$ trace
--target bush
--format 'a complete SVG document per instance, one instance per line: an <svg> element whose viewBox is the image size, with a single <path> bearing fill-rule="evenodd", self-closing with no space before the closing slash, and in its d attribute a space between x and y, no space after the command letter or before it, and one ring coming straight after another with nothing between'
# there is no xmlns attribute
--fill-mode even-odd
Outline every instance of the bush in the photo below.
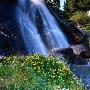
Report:
<svg viewBox="0 0 90 90"><path fill-rule="evenodd" d="M83 25L87 24L89 21L88 22L89 18L88 20L89 17L88 17L86 12L84 11L77 11L74 13L73 14L71 18L71 20L74 20L75 22L80 24Z"/></svg>
<svg viewBox="0 0 90 90"><path fill-rule="evenodd" d="M70 70L64 63L59 61L58 58L49 57L47 58L41 55L31 55L29 56L13 56L5 57L1 63L0 64L0 90L60 90L64 88L66 89L64 90L68 89L73 90L82 90L82 87L80 82L74 75Z"/></svg>

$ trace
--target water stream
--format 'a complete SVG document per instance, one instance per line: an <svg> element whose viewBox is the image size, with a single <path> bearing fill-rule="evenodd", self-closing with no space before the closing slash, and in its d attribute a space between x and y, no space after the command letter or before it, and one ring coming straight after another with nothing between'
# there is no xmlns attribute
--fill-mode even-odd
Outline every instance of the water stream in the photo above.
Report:
<svg viewBox="0 0 90 90"><path fill-rule="evenodd" d="M21 4L21 9L18 5L17 14L20 25L20 27L22 34L23 38L29 53L38 53L46 55L48 54L49 48L45 46L47 45L45 43L47 40L48 42L51 46L50 46L51 48L49 49L56 48L65 48L69 47L69 44L64 34L61 29L61 28L58 24L54 17L50 12L48 8L46 6L43 0L20 0L19 3L20 6ZM42 20L43 25L42 32L43 30L42 34L46 34L45 35L44 39L45 37L44 41L41 36L43 36L38 32L41 30L38 30L38 26L37 25L36 27L35 20L37 16L36 17L36 13L37 9L39 12L41 17L40 17ZM27 9L27 13L26 11Z"/></svg>

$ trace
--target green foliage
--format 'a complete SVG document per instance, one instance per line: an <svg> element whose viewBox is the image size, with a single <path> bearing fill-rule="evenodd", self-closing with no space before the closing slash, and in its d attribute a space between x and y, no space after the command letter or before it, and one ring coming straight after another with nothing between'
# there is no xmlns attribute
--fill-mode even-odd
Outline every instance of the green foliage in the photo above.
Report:
<svg viewBox="0 0 90 90"><path fill-rule="evenodd" d="M86 11L90 9L90 0L66 0L66 2L64 6L65 11L66 15L66 18L68 14L68 18L72 17L73 13L77 12L78 11Z"/></svg>
<svg viewBox="0 0 90 90"><path fill-rule="evenodd" d="M89 34L90 32L90 22L89 20L89 24L86 25L86 30ZM90 37L89 39L89 46L90 44ZM90 21L90 16L89 19Z"/></svg>
<svg viewBox="0 0 90 90"><path fill-rule="evenodd" d="M86 24L90 21L88 21L89 19L87 18L90 18L86 15L88 14L84 11L77 11L74 13L73 14L71 18L71 20L73 20L77 23L82 24L80 25Z"/></svg>
<svg viewBox="0 0 90 90"><path fill-rule="evenodd" d="M84 11L89 10L90 6L90 0L66 0L65 9L65 10L69 12L77 10L86 10Z"/></svg>
<svg viewBox="0 0 90 90"><path fill-rule="evenodd" d="M80 25L81 28L89 32L90 30L88 25L90 25L90 16L87 15L87 11L90 10L90 0L66 0L65 7L64 5L65 10L65 14L64 12L66 18L69 19L73 20L73 22L76 22L76 25Z"/></svg>
<svg viewBox="0 0 90 90"><path fill-rule="evenodd" d="M86 31L88 31L90 34L90 24L87 24Z"/></svg>
<svg viewBox="0 0 90 90"><path fill-rule="evenodd" d="M71 12L69 13L74 12L75 8L74 4L74 0L66 0L65 6L64 7L65 11L69 12Z"/></svg>
<svg viewBox="0 0 90 90"><path fill-rule="evenodd" d="M65 88L65 90L67 89L74 90L82 90L82 87L80 82L74 75L70 70L64 63L59 61L58 58L48 57L48 58L44 56L40 55L31 55L29 56L13 56L5 57L1 63L0 64L0 90L57 90Z"/></svg>
<svg viewBox="0 0 90 90"><path fill-rule="evenodd" d="M75 0L76 2L75 3L77 7L78 8L82 10L84 10L82 9L86 10L88 9L89 11L90 5L90 0Z"/></svg>

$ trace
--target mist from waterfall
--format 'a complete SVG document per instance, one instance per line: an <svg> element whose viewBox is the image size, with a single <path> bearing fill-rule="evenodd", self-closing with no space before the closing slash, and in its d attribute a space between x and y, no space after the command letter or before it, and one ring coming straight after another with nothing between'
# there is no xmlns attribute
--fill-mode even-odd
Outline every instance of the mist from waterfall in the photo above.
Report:
<svg viewBox="0 0 90 90"><path fill-rule="evenodd" d="M29 53L38 53L46 55L48 54L48 49L50 48L46 47L45 42L48 41L48 42L51 46L50 45L51 49L54 48L65 48L69 47L69 46L68 42L65 36L61 30L61 29L58 24L54 17L53 17L48 9L45 4L43 0L29 0L28 4L25 0L20 0L19 5L21 5L21 9L18 5L18 13L17 11L18 15L17 15L18 17L20 26L23 38ZM40 18L42 19L43 23L43 31L42 29L43 33L41 33L46 35L45 40L42 39L41 34L40 34L38 29L35 23L36 13L37 9L38 10L41 16ZM27 4L27 6L25 5L23 4Z"/></svg>

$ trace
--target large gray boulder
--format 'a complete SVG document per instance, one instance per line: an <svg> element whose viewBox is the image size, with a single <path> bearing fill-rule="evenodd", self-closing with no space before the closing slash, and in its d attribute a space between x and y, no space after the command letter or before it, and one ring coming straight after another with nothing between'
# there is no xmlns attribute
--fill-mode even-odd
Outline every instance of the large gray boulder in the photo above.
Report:
<svg viewBox="0 0 90 90"><path fill-rule="evenodd" d="M49 52L49 56L55 56L53 57L58 56L60 57L61 55L62 54L65 59L65 61L66 59L69 64L71 63L72 64L77 64L82 65L83 64L87 64L87 60L85 60L90 58L90 51L88 46L80 44L81 45L74 45L68 48L61 49L57 48L52 49L50 53Z"/></svg>

